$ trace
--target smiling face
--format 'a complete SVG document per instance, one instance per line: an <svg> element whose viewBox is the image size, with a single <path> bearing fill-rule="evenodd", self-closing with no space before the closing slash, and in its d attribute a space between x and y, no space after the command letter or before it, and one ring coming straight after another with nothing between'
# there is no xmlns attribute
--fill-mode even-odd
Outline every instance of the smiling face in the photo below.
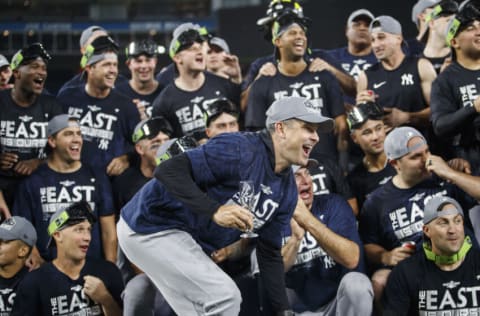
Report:
<svg viewBox="0 0 480 316"><path fill-rule="evenodd" d="M288 120L274 123L275 131L274 136L271 138L274 140L276 167L276 171L280 171L292 165L293 164L302 166L307 165L310 154L313 148L319 142L319 138L317 131L319 124L310 123L295 119L290 119Z"/></svg>
<svg viewBox="0 0 480 316"><path fill-rule="evenodd" d="M106 58L92 65L86 67L86 71L88 72L88 76L87 80L88 84L100 90L105 90L113 88L116 79L118 74L118 62L117 55L113 52L107 54Z"/></svg>
<svg viewBox="0 0 480 316"><path fill-rule="evenodd" d="M446 215L440 216L433 220L431 222L424 226L424 233L430 239L432 246L432 251L438 255L450 256L458 252L462 246L465 238L464 229L464 223L462 215L458 214L452 214L450 215ZM455 208L455 206L451 204L447 204L442 207L442 211Z"/></svg>
<svg viewBox="0 0 480 316"><path fill-rule="evenodd" d="M15 84L14 82L15 87L24 93L28 95L32 94L39 95L42 93L47 76L47 65L44 60L40 56L26 64L20 65L14 72Z"/></svg>
<svg viewBox="0 0 480 316"><path fill-rule="evenodd" d="M143 54L138 56L129 58L127 61L127 65L130 71L132 76L132 80L141 83L146 83L154 80L154 73L157 63L157 57L148 56Z"/></svg>
<svg viewBox="0 0 480 316"><path fill-rule="evenodd" d="M50 136L48 140L50 146L54 151L54 155L63 161L69 164L80 161L82 145L83 145L83 140L80 128L76 126L72 126L63 129L54 135Z"/></svg>
<svg viewBox="0 0 480 316"><path fill-rule="evenodd" d="M475 20L466 27L465 29L458 33L456 37L451 40L452 46L456 51L459 58L461 58L464 56L471 59L480 59L480 21Z"/></svg>
<svg viewBox="0 0 480 316"><path fill-rule="evenodd" d="M297 24L293 22L284 33L275 40L275 46L279 49L281 58L288 60L297 60L302 58L305 54L307 46L307 39L306 34L304 29Z"/></svg>

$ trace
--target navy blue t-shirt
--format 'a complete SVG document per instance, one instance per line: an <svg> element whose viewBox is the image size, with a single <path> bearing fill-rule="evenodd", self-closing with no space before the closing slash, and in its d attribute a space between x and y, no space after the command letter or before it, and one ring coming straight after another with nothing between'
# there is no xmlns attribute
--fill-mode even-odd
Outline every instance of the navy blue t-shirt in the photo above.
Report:
<svg viewBox="0 0 480 316"><path fill-rule="evenodd" d="M448 196L454 198L461 204L464 209L468 209L473 205L473 201L469 201L465 193L453 185L431 178L421 182L413 187L408 189L401 189L396 187L391 180L371 193L365 202L360 214L359 225L359 231L364 244L377 244L388 250L401 246L401 243L407 241L414 241L417 247L417 251L421 250L421 246L423 241L423 221L425 204L434 196Z"/></svg>
<svg viewBox="0 0 480 316"><path fill-rule="evenodd" d="M71 116L78 119L80 124L83 139L82 162L105 170L107 166L113 158L123 155L132 149L132 137L135 126L140 120L139 112L134 104L127 98L119 93L115 90L111 90L108 96L103 99L92 97L85 92L85 86L79 86L67 89L61 94L58 97L66 112Z"/></svg>
<svg viewBox="0 0 480 316"><path fill-rule="evenodd" d="M171 124L174 131L173 137L180 137L186 135L192 135L197 139L206 138L205 131L205 114L208 110L208 106L217 99L224 97L238 105L240 96L240 86L226 79L215 75L208 72L204 72L205 80L201 87L194 91L186 91L178 88L174 82L167 86L153 102L153 116L164 116Z"/></svg>
<svg viewBox="0 0 480 316"><path fill-rule="evenodd" d="M335 298L339 284L343 276L350 270L339 264L321 248L316 239L307 231L304 236L297 254L296 261L292 267L286 274L286 281L287 287L294 289L302 304L293 307L296 312L302 312L306 310L313 311L326 304ZM362 253L363 247L357 229L356 220L350 207L344 199L335 194L315 196L313 202L311 210L317 219L324 224L332 231L356 243L359 247L360 253ZM291 227L288 225L283 228L283 245L287 242L291 235ZM363 260L363 255L360 255L359 263L355 271L364 272L365 267Z"/></svg>
<svg viewBox="0 0 480 316"><path fill-rule="evenodd" d="M247 130L257 130L265 127L266 115L266 111L274 101L291 96L300 96L311 100L317 110L324 116L334 118L345 114L345 109L343 103L341 90L338 82L332 74L326 70L318 72L311 72L306 68L303 72L294 77L282 75L279 71L273 76L262 76L253 83L250 89L245 117L245 126ZM321 133L319 143L315 146L311 157L315 159L317 155L324 155L336 160L337 152L336 139L333 132Z"/></svg>
<svg viewBox="0 0 480 316"><path fill-rule="evenodd" d="M374 64L377 63L377 59L373 53L363 56L357 56L350 54L347 47L342 47L335 49L329 50L328 53L339 62L343 70L353 77L357 80L360 72L365 70ZM355 98L351 97L347 95L344 95L344 102L351 104L355 104Z"/></svg>
<svg viewBox="0 0 480 316"><path fill-rule="evenodd" d="M47 230L50 218L54 212L61 208L65 208L75 202L83 200L89 202L96 217L114 215L114 210L110 183L105 173L83 165L79 170L69 173L60 173L53 170L45 162L32 175L20 183L17 193L12 213L26 218L34 225L37 232L37 241L36 245L43 259L50 262L55 256L55 248L47 248L49 237ZM100 223L96 221L91 230L92 236L87 255L92 257L103 258Z"/></svg>
<svg viewBox="0 0 480 316"><path fill-rule="evenodd" d="M7 279L7 278L0 277L0 316L10 316L11 314L17 292L18 286L21 281L25 276L28 272L28 267L23 267L12 277Z"/></svg>
<svg viewBox="0 0 480 316"><path fill-rule="evenodd" d="M84 282L84 276L89 275L96 277L102 280L110 294L120 307L124 306L121 297L124 286L120 272L114 264L108 261L92 259L87 259L82 269L78 278L74 280L69 277L57 269L54 264L50 262L43 265L39 268L27 274L21 282L18 289L15 301L13 315L23 316L28 315L44 316L99 315L104 315L101 305L95 302L85 294L83 290Z"/></svg>
<svg viewBox="0 0 480 316"><path fill-rule="evenodd" d="M158 85L156 90L149 94L141 94L135 91L131 86L127 80L123 82L119 83L114 87L119 93L124 95L130 99L133 103L137 102L145 107L145 112L148 117L151 117L153 108L153 102L160 93L162 89L162 85Z"/></svg>

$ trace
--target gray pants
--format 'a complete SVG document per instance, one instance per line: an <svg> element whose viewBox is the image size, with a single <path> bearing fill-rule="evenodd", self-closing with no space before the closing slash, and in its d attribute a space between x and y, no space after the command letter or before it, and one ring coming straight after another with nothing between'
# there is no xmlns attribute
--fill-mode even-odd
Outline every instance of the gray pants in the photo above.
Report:
<svg viewBox="0 0 480 316"><path fill-rule="evenodd" d="M241 296L240 292L233 280L226 274L205 254L201 248L189 234L183 231L174 229L146 235L138 234L131 230L121 217L117 225L117 231L119 244L128 259L140 268L150 279L160 291L167 302L178 315L223 315L227 316L238 315L240 310Z"/></svg>
<svg viewBox="0 0 480 316"><path fill-rule="evenodd" d="M367 276L358 272L348 272L342 279L339 285L336 296L332 301L315 311L308 311L301 313L297 313L294 315L311 316L369 316L372 314L373 302L373 291L371 283ZM289 290L288 294L290 302L293 303L298 299L293 290Z"/></svg>

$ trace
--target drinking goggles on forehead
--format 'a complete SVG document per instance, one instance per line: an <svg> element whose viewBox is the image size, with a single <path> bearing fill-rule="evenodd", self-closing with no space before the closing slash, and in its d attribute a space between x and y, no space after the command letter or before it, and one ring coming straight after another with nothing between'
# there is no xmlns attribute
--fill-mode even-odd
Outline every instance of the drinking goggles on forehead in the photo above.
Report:
<svg viewBox="0 0 480 316"><path fill-rule="evenodd" d="M87 65L89 60L91 59L93 55L98 55L105 52L111 51L118 55L119 48L118 44L109 36L101 36L96 38L93 42L86 47L85 52L81 59L80 65L83 69Z"/></svg>
<svg viewBox="0 0 480 316"><path fill-rule="evenodd" d="M170 140L163 144L162 145L157 152L156 163L158 165L167 160L173 157L190 150L197 147L197 144L194 138L190 136L183 136L183 137L175 139Z"/></svg>
<svg viewBox="0 0 480 316"><path fill-rule="evenodd" d="M27 47L20 50L12 57L11 64L11 69L13 70L17 68L21 65L26 63L39 57L46 63L52 58L45 49L41 43L33 43Z"/></svg>
<svg viewBox="0 0 480 316"><path fill-rule="evenodd" d="M88 220L92 224L96 222L96 218L88 202L84 201L74 203L67 208L66 209L57 211L51 218L48 228L48 233L50 237L56 232L66 227L84 220Z"/></svg>
<svg viewBox="0 0 480 316"><path fill-rule="evenodd" d="M430 21L442 16L448 16L457 13L458 9L458 5L455 1L447 0L448 1L443 1L434 7L433 8L431 12L429 13L425 19L427 23Z"/></svg>
<svg viewBox="0 0 480 316"><path fill-rule="evenodd" d="M480 10L476 7L474 3L468 0L462 3L459 7L458 12L449 24L447 28L446 42L449 47L452 39L460 32L470 25L473 21L478 20L480 21Z"/></svg>
<svg viewBox="0 0 480 316"><path fill-rule="evenodd" d="M154 117L143 121L139 123L135 129L132 138L132 142L136 143L141 140L146 138L148 139L152 139L157 136L160 131L170 136L173 134L173 129L168 121L163 117Z"/></svg>
<svg viewBox="0 0 480 316"><path fill-rule="evenodd" d="M204 116L207 128L210 125L211 121L223 113L226 113L238 118L239 114L239 112L235 104L225 98L221 98L216 100L208 106L208 110L205 112Z"/></svg>
<svg viewBox="0 0 480 316"><path fill-rule="evenodd" d="M185 31L178 36L174 43L171 47L169 52L171 59L179 52L190 47L195 43L202 43L208 40L209 34L206 28L204 27L197 29L190 29Z"/></svg>
<svg viewBox="0 0 480 316"><path fill-rule="evenodd" d="M353 107L351 111L348 112L347 117L347 122L350 130L353 130L359 127L369 119L373 119L380 120L382 119L384 114L383 109L379 105L374 102L364 102L366 103L361 103Z"/></svg>
<svg viewBox="0 0 480 316"><path fill-rule="evenodd" d="M289 10L276 19L273 23L271 33L272 31L272 41L281 36L286 29L291 25L295 23L297 24L306 32L311 21L309 18L301 18L294 14L293 15Z"/></svg>
<svg viewBox="0 0 480 316"><path fill-rule="evenodd" d="M154 42L150 40L143 40L141 41L135 41L130 43L125 50L126 56L127 58L134 57L138 56L143 54L149 56L153 56L158 54L158 45Z"/></svg>

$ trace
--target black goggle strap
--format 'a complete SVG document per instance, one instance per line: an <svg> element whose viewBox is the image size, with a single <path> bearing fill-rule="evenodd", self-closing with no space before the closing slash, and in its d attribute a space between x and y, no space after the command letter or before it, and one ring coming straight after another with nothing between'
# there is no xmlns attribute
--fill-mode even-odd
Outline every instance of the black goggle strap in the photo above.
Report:
<svg viewBox="0 0 480 316"><path fill-rule="evenodd" d="M169 52L169 56L173 59L173 58L180 50L183 47L191 45L195 42L202 42L208 40L209 36L208 30L204 27L197 29L192 29L188 30L183 33L176 39Z"/></svg>
<svg viewBox="0 0 480 316"><path fill-rule="evenodd" d="M12 58L10 66L12 70L18 68L22 63L22 62L40 57L47 63L52 58L44 48L42 44L38 43L34 43L28 47L18 51Z"/></svg>
<svg viewBox="0 0 480 316"><path fill-rule="evenodd" d="M132 56L137 56L141 54L145 54L151 56L156 55L158 52L158 47L154 42L146 41L143 41L139 42L131 42L125 49L125 53L127 58L131 57Z"/></svg>
<svg viewBox="0 0 480 316"><path fill-rule="evenodd" d="M90 44L86 47L85 52L82 57L80 63L81 68L85 68L88 62L93 55L106 51L113 51L118 54L119 47L117 43L109 36L103 36L96 39Z"/></svg>
<svg viewBox="0 0 480 316"><path fill-rule="evenodd" d="M137 130L135 132L132 136L132 141L135 143L144 138L152 138L156 136L159 132L163 132L169 136L174 132L169 122L165 118L161 117L155 117L150 119L146 122Z"/></svg>

